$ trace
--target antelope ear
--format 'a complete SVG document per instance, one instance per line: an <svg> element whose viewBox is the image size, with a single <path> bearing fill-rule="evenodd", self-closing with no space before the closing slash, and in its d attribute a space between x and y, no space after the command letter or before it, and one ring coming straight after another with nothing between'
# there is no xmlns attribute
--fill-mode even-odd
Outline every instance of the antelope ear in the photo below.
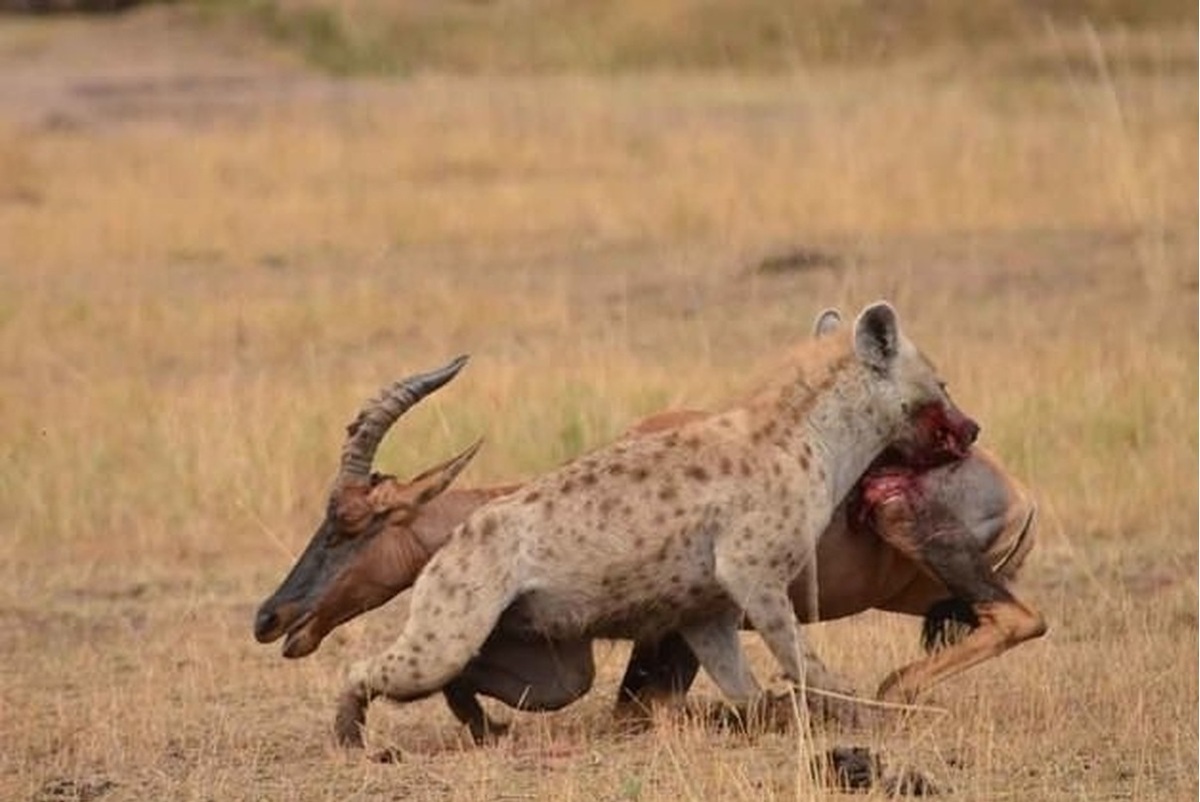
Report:
<svg viewBox="0 0 1200 802"><path fill-rule="evenodd" d="M404 484L395 480L379 483L372 491L371 496L372 504L376 512L382 512L403 505L407 505L415 508L426 504L445 490L473 458L483 443L481 438L463 451L445 462L423 472Z"/></svg>
<svg viewBox="0 0 1200 802"><path fill-rule="evenodd" d="M445 490L471 461L482 445L484 439L480 438L457 455L443 463L422 473L410 481L410 486L418 489L418 493L414 503L421 505L431 500Z"/></svg>
<svg viewBox="0 0 1200 802"><path fill-rule="evenodd" d="M818 337L824 336L833 332L839 327L842 321L840 313L836 309L830 308L821 312L817 317L814 323L813 330L813 336Z"/></svg>
<svg viewBox="0 0 1200 802"><path fill-rule="evenodd" d="M900 334L898 316L890 304L881 301L866 307L859 315L855 323L854 334L854 346L856 354L863 363L877 370L884 371L888 370L900 351Z"/></svg>

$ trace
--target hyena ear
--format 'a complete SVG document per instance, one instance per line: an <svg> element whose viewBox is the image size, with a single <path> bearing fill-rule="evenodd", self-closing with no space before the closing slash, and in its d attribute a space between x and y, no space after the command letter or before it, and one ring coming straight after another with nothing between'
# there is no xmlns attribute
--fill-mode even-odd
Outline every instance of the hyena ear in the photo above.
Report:
<svg viewBox="0 0 1200 802"><path fill-rule="evenodd" d="M840 313L835 309L831 308L823 311L818 315L814 323L813 330L813 336L818 338L831 333L841 326L842 319Z"/></svg>
<svg viewBox="0 0 1200 802"><path fill-rule="evenodd" d="M900 337L898 317L894 309L887 302L878 302L865 308L856 319L854 333L854 345L855 351L861 361L872 368L883 371L889 368L900 351Z"/></svg>

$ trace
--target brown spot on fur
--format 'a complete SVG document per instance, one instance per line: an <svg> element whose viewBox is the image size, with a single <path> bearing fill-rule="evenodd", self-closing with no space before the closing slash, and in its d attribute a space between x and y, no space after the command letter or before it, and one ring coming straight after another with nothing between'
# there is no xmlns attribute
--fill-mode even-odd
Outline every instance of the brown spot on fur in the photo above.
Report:
<svg viewBox="0 0 1200 802"><path fill-rule="evenodd" d="M485 537L489 537L493 535L497 528L497 522L495 517L489 515L482 521L481 528L481 534Z"/></svg>
<svg viewBox="0 0 1200 802"><path fill-rule="evenodd" d="M658 492L658 499L665 501L673 499L677 496L677 491L675 487L671 485L663 485Z"/></svg>
<svg viewBox="0 0 1200 802"><path fill-rule="evenodd" d="M565 495L569 494L574 488L574 485L570 479L565 479L562 483L559 489L562 494Z"/></svg>
<svg viewBox="0 0 1200 802"><path fill-rule="evenodd" d="M553 515L554 507L554 502L550 499L546 499L543 505L543 515L548 518Z"/></svg>
<svg viewBox="0 0 1200 802"><path fill-rule="evenodd" d="M732 473L732 462L727 456L722 456L719 462L719 470L722 475L727 476Z"/></svg>
<svg viewBox="0 0 1200 802"><path fill-rule="evenodd" d="M752 472L749 463L744 459L739 461L739 469L743 477L750 477Z"/></svg>
<svg viewBox="0 0 1200 802"><path fill-rule="evenodd" d="M630 475L633 480L638 481L643 481L649 476L649 472L645 467L638 466L631 470Z"/></svg>
<svg viewBox="0 0 1200 802"><path fill-rule="evenodd" d="M706 481L709 479L709 475L707 471L703 466L697 465L691 465L685 469L685 475L697 481Z"/></svg>
<svg viewBox="0 0 1200 802"><path fill-rule="evenodd" d="M800 466L803 472L808 472L810 466L810 462L808 457L803 454L799 458Z"/></svg>
<svg viewBox="0 0 1200 802"><path fill-rule="evenodd" d="M684 444L687 448L694 450L698 449L701 444L701 439L694 435L685 439Z"/></svg>
<svg viewBox="0 0 1200 802"><path fill-rule="evenodd" d="M602 516L607 516L618 503L616 499L611 497L605 497L599 502L598 511Z"/></svg>
<svg viewBox="0 0 1200 802"><path fill-rule="evenodd" d="M581 475L580 478L581 483L586 486L591 486L595 484L597 480L597 478L594 473L590 471Z"/></svg>
<svg viewBox="0 0 1200 802"><path fill-rule="evenodd" d="M626 470L622 463L617 462L609 465L606 470L611 475L620 475Z"/></svg>
<svg viewBox="0 0 1200 802"><path fill-rule="evenodd" d="M534 503L540 499L541 495L538 491L534 490L526 494L523 500L525 504L530 504Z"/></svg>

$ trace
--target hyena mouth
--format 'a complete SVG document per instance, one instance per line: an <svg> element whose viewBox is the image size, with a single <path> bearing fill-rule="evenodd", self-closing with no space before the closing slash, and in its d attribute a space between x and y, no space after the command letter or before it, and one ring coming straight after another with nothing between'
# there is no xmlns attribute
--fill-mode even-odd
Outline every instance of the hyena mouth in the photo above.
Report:
<svg viewBox="0 0 1200 802"><path fill-rule="evenodd" d="M918 410L913 419L916 435L911 442L886 450L880 459L894 463L899 462L907 467L921 471L966 458L980 431L979 424L956 409L939 403L931 403ZM901 454L897 461L889 452Z"/></svg>

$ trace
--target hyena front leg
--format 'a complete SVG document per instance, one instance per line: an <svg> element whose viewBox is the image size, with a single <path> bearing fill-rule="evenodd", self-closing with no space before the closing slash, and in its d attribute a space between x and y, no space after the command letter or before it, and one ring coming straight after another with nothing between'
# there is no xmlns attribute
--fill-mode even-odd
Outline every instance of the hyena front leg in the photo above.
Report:
<svg viewBox="0 0 1200 802"><path fill-rule="evenodd" d="M346 686L340 696L334 735L342 746L357 747L363 744L362 730L369 701L379 696L402 702L416 700L442 689L458 676L487 640L503 612L515 596L511 566L481 563L480 549L468 550L464 559L451 543L433 558L414 587L409 616L402 634L385 653L352 665Z"/></svg>
<svg viewBox="0 0 1200 802"><path fill-rule="evenodd" d="M758 631L790 682L802 687L805 680L801 648L802 638L797 625L793 606L788 591L787 577L774 575L762 569L760 556L747 550L744 535L735 538L719 540L715 549L714 572L716 578L733 601L744 611L752 626ZM797 572L803 566L795 566Z"/></svg>
<svg viewBox="0 0 1200 802"><path fill-rule="evenodd" d="M680 634L702 666L729 701L737 706L746 706L759 694L759 687L748 667L738 634L742 613L740 609L731 606L715 618L693 623L680 629Z"/></svg>

